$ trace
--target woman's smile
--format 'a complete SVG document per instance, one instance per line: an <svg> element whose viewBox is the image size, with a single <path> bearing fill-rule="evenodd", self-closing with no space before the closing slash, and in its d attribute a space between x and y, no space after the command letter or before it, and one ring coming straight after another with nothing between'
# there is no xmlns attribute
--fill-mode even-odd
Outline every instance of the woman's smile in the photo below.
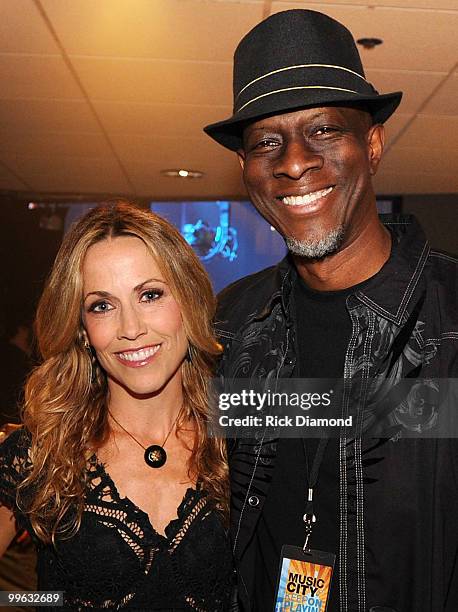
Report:
<svg viewBox="0 0 458 612"><path fill-rule="evenodd" d="M126 236L103 240L93 245L88 249L83 266L84 314L84 325L91 345L95 351L99 364L107 374L109 390L113 401L119 392L145 396L156 394L169 385L181 388L181 365L186 354L188 344L183 324L180 308L154 258L143 241L135 237Z"/></svg>

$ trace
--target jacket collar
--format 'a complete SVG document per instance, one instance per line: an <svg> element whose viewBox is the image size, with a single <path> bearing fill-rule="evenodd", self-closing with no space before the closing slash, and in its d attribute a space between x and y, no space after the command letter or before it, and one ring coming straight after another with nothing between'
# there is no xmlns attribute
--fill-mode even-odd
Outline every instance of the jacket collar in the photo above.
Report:
<svg viewBox="0 0 458 612"><path fill-rule="evenodd" d="M393 245L391 255L380 271L360 290L355 293L356 298L385 318L399 325L403 321L408 304L420 278L430 251L430 247L420 226L412 215L381 215L381 220L390 231L392 235ZM289 303L292 289L297 277L297 272L290 256L286 256L274 269L274 273L271 280L272 284L267 303L254 315L254 320L266 318L271 311L275 303L280 300L288 321L290 312Z"/></svg>
<svg viewBox="0 0 458 612"><path fill-rule="evenodd" d="M359 291L355 295L359 300L385 318L399 325L404 320L407 307L417 286L430 252L430 247L420 226L412 215L385 215L380 218L392 234L393 245L391 255L380 271Z"/></svg>
<svg viewBox="0 0 458 612"><path fill-rule="evenodd" d="M262 320L270 314L275 304L280 300L287 320L289 320L290 316L289 301L292 288L297 277L297 271L289 255L287 255L273 270L274 272L271 279L272 286L270 293L265 286L268 297L268 301L254 315L253 320Z"/></svg>

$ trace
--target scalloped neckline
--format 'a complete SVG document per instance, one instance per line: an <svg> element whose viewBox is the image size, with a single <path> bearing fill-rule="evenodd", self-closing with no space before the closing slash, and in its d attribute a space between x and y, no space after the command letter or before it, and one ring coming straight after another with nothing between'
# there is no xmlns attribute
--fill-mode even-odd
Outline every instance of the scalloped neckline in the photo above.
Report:
<svg viewBox="0 0 458 612"><path fill-rule="evenodd" d="M164 533L160 533L154 526L147 512L141 508L127 496L121 496L116 484L105 467L105 463L100 462L95 452L89 461L101 470L102 475L107 481L113 494L113 498L121 504L128 505L139 515L143 518L146 525L157 537L164 540L171 541L181 526L184 510L189 500L196 495L201 493L201 488L197 480L195 488L191 486L187 488L180 503L179 504L176 511L176 517L172 518L167 524L164 529Z"/></svg>

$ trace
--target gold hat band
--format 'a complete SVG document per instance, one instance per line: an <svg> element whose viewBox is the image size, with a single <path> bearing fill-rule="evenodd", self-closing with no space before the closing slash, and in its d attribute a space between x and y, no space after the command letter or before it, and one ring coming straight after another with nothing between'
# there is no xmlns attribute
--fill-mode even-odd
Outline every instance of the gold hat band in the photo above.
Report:
<svg viewBox="0 0 458 612"><path fill-rule="evenodd" d="M335 65L327 64L321 64L307 64L293 65L285 67L269 72L254 79L243 87L237 94L236 99L237 100L243 91L256 82L274 74L285 71L294 69L307 68L311 67L313 68L320 67L331 68L345 71L350 73L358 77L364 81L369 84L369 83L363 76L356 72L352 70L345 67Z"/></svg>
<svg viewBox="0 0 458 612"><path fill-rule="evenodd" d="M265 93L258 96L252 99L247 102L236 111L238 113L252 103L264 97L272 95L277 93L281 93L287 91L303 89L323 89L340 91L352 93L356 94L360 94L360 92L348 89L336 87L315 85L311 85L309 86L298 86L280 89Z"/></svg>

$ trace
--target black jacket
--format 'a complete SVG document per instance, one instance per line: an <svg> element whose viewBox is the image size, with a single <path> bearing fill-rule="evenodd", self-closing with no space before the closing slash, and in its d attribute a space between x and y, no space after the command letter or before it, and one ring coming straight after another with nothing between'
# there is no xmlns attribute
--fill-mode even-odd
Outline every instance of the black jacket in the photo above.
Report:
<svg viewBox="0 0 458 612"><path fill-rule="evenodd" d="M340 514L339 587L341 612L366 612L380 605L401 612L458 611L458 471L457 442L452 439L408 439L412 432L434 430L439 414L434 406L416 412L397 410L388 417L396 435L389 438L358 437L354 440L341 439L339 455L340 491ZM380 272L346 301L353 329L346 353L344 377L350 397L362 398L357 410L364 428L375 416L367 407L375 391L389 393L401 379L445 379L458 377L458 324L457 259L431 249L418 225L412 217L396 217L386 222L393 235L393 252ZM297 273L287 257L278 265L238 281L220 293L217 329L225 348L220 370L224 377L267 379L292 376L296 359L294 326L289 301ZM249 610L254 576L255 550L253 538L272 477L276 453L276 440L239 441L231 449L232 534L239 579L239 597L242 610Z"/></svg>

